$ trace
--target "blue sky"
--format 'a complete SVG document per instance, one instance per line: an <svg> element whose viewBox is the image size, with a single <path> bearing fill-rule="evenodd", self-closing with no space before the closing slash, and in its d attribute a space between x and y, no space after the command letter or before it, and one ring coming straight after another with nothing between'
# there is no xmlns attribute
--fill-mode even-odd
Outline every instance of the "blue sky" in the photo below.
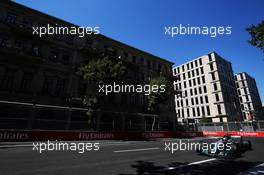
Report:
<svg viewBox="0 0 264 175"><path fill-rule="evenodd" d="M264 54L258 49L248 44L249 35L244 29L250 25L259 23L264 17L264 0L218 0L214 1L210 0L77 0L44 0L40 1L32 0L15 0L17 2L46 13L81 26L100 26L100 32L105 35L171 61L177 65L210 52L215 51L228 60L232 62L235 73L244 71L256 78L257 83L263 103L264 103ZM214 38L207 36L182 36L172 38L165 34L164 26L178 26L179 24L195 26L232 26L232 35L225 35Z"/></svg>

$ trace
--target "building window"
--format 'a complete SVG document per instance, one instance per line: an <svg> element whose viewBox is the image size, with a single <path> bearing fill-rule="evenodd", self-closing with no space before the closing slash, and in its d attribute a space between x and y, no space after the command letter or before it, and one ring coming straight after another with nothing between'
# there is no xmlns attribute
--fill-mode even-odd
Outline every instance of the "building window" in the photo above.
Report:
<svg viewBox="0 0 264 175"><path fill-rule="evenodd" d="M201 95L200 99L200 103L203 104L203 97Z"/></svg>
<svg viewBox="0 0 264 175"><path fill-rule="evenodd" d="M204 71L202 66L200 69L201 74L204 74Z"/></svg>
<svg viewBox="0 0 264 175"><path fill-rule="evenodd" d="M174 71L174 75L178 74L177 73L175 68L173 71Z"/></svg>
<svg viewBox="0 0 264 175"><path fill-rule="evenodd" d="M245 81L242 81L242 86L245 87Z"/></svg>
<svg viewBox="0 0 264 175"><path fill-rule="evenodd" d="M245 95L247 103L249 100L249 96L247 95Z"/></svg>
<svg viewBox="0 0 264 175"><path fill-rule="evenodd" d="M161 72L162 70L162 65L160 64L158 64L158 71Z"/></svg>
<svg viewBox="0 0 264 175"><path fill-rule="evenodd" d="M199 69L196 69L196 75L199 75Z"/></svg>
<svg viewBox="0 0 264 175"><path fill-rule="evenodd" d="M214 87L214 91L217 91L217 84L215 83L213 85Z"/></svg>
<svg viewBox="0 0 264 175"><path fill-rule="evenodd" d="M209 103L208 98L208 96L205 96L205 103Z"/></svg>
<svg viewBox="0 0 264 175"><path fill-rule="evenodd" d="M196 86L196 79L193 79L193 86Z"/></svg>
<svg viewBox="0 0 264 175"><path fill-rule="evenodd" d="M148 59L147 61L147 67L150 68L151 68L151 63Z"/></svg>
<svg viewBox="0 0 264 175"><path fill-rule="evenodd" d="M53 76L45 76L43 85L42 89L42 93L45 94L52 95L53 93L54 78Z"/></svg>
<svg viewBox="0 0 264 175"><path fill-rule="evenodd" d="M202 65L202 58L199 59L199 64Z"/></svg>
<svg viewBox="0 0 264 175"><path fill-rule="evenodd" d="M192 75L194 78L195 74L195 71L193 69L192 71Z"/></svg>
<svg viewBox="0 0 264 175"><path fill-rule="evenodd" d="M200 79L200 77L198 77L197 80L198 85L200 85L201 84Z"/></svg>
<svg viewBox="0 0 264 175"><path fill-rule="evenodd" d="M196 105L198 105L199 104L198 99L198 97L195 98Z"/></svg>
<svg viewBox="0 0 264 175"><path fill-rule="evenodd" d="M187 70L190 70L190 67L188 62L187 66Z"/></svg>
<svg viewBox="0 0 264 175"><path fill-rule="evenodd" d="M184 66L183 64L182 68L182 72L184 72L185 71Z"/></svg>
<svg viewBox="0 0 264 175"><path fill-rule="evenodd" d="M209 60L210 63L212 60L211 54L208 54Z"/></svg>
<svg viewBox="0 0 264 175"><path fill-rule="evenodd" d="M208 106L206 106L207 110L207 115L210 116L210 107Z"/></svg>
<svg viewBox="0 0 264 175"><path fill-rule="evenodd" d="M21 90L21 91L25 92L29 92L31 90L31 86L33 78L33 73L27 73L25 72L22 79L20 88Z"/></svg>
<svg viewBox="0 0 264 175"><path fill-rule="evenodd" d="M199 94L202 94L202 87L199 87Z"/></svg>
<svg viewBox="0 0 264 175"><path fill-rule="evenodd" d="M135 63L136 63L136 56L132 56L132 62ZM175 69L175 71L176 71L176 70Z"/></svg>
<svg viewBox="0 0 264 175"><path fill-rule="evenodd" d="M13 84L15 76L15 70L13 69L7 68L4 75L0 85L2 89L7 90L12 90L13 86Z"/></svg>
<svg viewBox="0 0 264 175"><path fill-rule="evenodd" d="M5 22L9 24L16 24L17 16L16 14L9 12L8 12L6 17Z"/></svg>
<svg viewBox="0 0 264 175"><path fill-rule="evenodd" d="M247 117L245 112L241 113L243 114L243 117L246 121Z"/></svg>
<svg viewBox="0 0 264 175"><path fill-rule="evenodd" d="M191 69L193 69L193 62L191 62Z"/></svg>
<svg viewBox="0 0 264 175"><path fill-rule="evenodd" d="M214 69L213 63L208 65L210 65L210 70L213 71Z"/></svg>
<svg viewBox="0 0 264 175"><path fill-rule="evenodd" d="M239 97L240 103L242 103L243 102L242 97Z"/></svg>
<svg viewBox="0 0 264 175"><path fill-rule="evenodd" d="M194 100L195 99L191 98L191 105L194 105Z"/></svg>
<svg viewBox="0 0 264 175"><path fill-rule="evenodd" d="M199 61L195 60L195 66L198 67L198 62Z"/></svg>
<svg viewBox="0 0 264 175"><path fill-rule="evenodd" d="M190 72L189 70L188 74L188 78L190 78L191 77Z"/></svg>
<svg viewBox="0 0 264 175"><path fill-rule="evenodd" d="M32 25L32 21L30 19L24 18L23 19L22 24L20 26L27 29L31 29Z"/></svg>
<svg viewBox="0 0 264 175"><path fill-rule="evenodd" d="M200 116L200 110L198 106L197 109L197 116Z"/></svg>
<svg viewBox="0 0 264 175"><path fill-rule="evenodd" d="M195 112L195 108L192 108L193 117L194 116L196 116Z"/></svg>
<svg viewBox="0 0 264 175"><path fill-rule="evenodd" d="M184 96L182 97L187 97L188 95L187 91L188 92L186 89L184 92Z"/></svg>
<svg viewBox="0 0 264 175"><path fill-rule="evenodd" d="M243 74L240 74L241 81L243 78Z"/></svg>
<svg viewBox="0 0 264 175"><path fill-rule="evenodd" d="M207 89L205 85L203 88L204 88L204 93L207 93Z"/></svg>
<svg viewBox="0 0 264 175"><path fill-rule="evenodd" d="M60 96L64 94L65 84L65 79L61 78L59 78L58 77L56 86L55 91L55 95Z"/></svg>
<svg viewBox="0 0 264 175"><path fill-rule="evenodd" d="M212 78L213 82L216 78L215 77L215 73L213 73L215 72L211 73Z"/></svg>
<svg viewBox="0 0 264 175"><path fill-rule="evenodd" d="M221 107L221 105L219 103L217 106L218 110L218 114L222 114Z"/></svg>
<svg viewBox="0 0 264 175"><path fill-rule="evenodd" d="M191 116L190 115L189 108L187 108L187 117Z"/></svg>
<svg viewBox="0 0 264 175"><path fill-rule="evenodd" d="M219 101L219 95L217 94L215 94L216 101Z"/></svg>
<svg viewBox="0 0 264 175"><path fill-rule="evenodd" d="M197 88L194 88L194 94L197 95Z"/></svg>
<svg viewBox="0 0 264 175"><path fill-rule="evenodd" d="M244 90L245 96L247 93L248 95L247 90L245 87Z"/></svg>
<svg viewBox="0 0 264 175"><path fill-rule="evenodd" d="M187 98L186 100L185 103L186 101L186 106L189 106L189 102Z"/></svg>
<svg viewBox="0 0 264 175"><path fill-rule="evenodd" d="M204 85L205 81L205 76L202 76L202 82Z"/></svg>
<svg viewBox="0 0 264 175"><path fill-rule="evenodd" d="M251 110L251 106L250 103L247 103L248 107L248 110Z"/></svg>
<svg viewBox="0 0 264 175"><path fill-rule="evenodd" d="M202 115L203 116L205 116L205 113L204 106L201 107Z"/></svg>
<svg viewBox="0 0 264 175"><path fill-rule="evenodd" d="M190 95L193 96L193 91L194 90L190 89Z"/></svg>
<svg viewBox="0 0 264 175"><path fill-rule="evenodd" d="M244 110L245 110L244 106L245 105L241 104L241 109Z"/></svg>

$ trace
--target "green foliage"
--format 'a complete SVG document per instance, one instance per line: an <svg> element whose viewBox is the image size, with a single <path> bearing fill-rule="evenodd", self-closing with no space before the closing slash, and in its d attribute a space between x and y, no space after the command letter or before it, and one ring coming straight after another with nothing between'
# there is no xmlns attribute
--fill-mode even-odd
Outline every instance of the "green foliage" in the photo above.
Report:
<svg viewBox="0 0 264 175"><path fill-rule="evenodd" d="M82 75L85 80L92 81L96 83L96 84L101 83L107 83L121 80L123 77L126 70L126 69L125 65L124 67L121 61L114 60L107 58L109 57L103 57L105 58L97 59L93 59L87 64L80 67L78 72L76 72L80 75Z"/></svg>
<svg viewBox="0 0 264 175"><path fill-rule="evenodd" d="M150 86L157 85L160 87L161 85L165 85L166 87L166 88L165 92L159 92L161 91L155 92L151 91L149 96L147 97L148 101L148 109L150 112L154 112L158 110L158 105L161 104L165 104L168 98L171 93L170 84L168 80L163 76L159 76L159 77L154 78L150 80Z"/></svg>
<svg viewBox="0 0 264 175"><path fill-rule="evenodd" d="M203 115L199 122L202 123L210 123L212 121L210 119L204 116Z"/></svg>
<svg viewBox="0 0 264 175"><path fill-rule="evenodd" d="M102 83L106 84L107 83L117 82L123 79L126 69L127 68L123 65L122 61L112 58L104 57L100 58L99 54L93 54L94 59L92 59L86 64L80 67L77 73L78 75L82 76L84 80L89 81L91 85L92 84L98 85L98 84ZM94 92L93 95L87 96L83 99L83 104L87 107L88 111L86 113L88 120L88 124L93 131L94 125L92 121L93 121L94 113L93 111L98 109L100 106L100 102L103 103L102 100L103 100L97 92L97 86L95 86L93 90L90 86L92 92ZM94 58L94 55L98 55L96 56Z"/></svg>
<svg viewBox="0 0 264 175"><path fill-rule="evenodd" d="M254 46L261 49L264 53L264 21L262 21L262 22L256 25L252 25L248 28L246 29L249 33L251 36L251 40L249 40L249 43Z"/></svg>

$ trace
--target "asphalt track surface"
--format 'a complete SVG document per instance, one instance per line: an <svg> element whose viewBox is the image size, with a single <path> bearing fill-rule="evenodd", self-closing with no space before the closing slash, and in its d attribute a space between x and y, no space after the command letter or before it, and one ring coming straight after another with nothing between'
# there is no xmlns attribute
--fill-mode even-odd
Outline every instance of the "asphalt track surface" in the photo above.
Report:
<svg viewBox="0 0 264 175"><path fill-rule="evenodd" d="M166 139L147 141L91 141L94 142L99 142L100 148L98 151L91 151L80 154L75 151L49 151L41 153L33 150L32 143L26 143L10 145L11 144L0 144L0 175L78 175L125 175L148 174L190 174L194 175L198 174L215 175L242 174L242 172L251 171L251 168L264 163L264 138L251 138L253 150L248 151L238 158L234 159L221 159L198 155L195 151L176 151L172 154L169 150L165 151L165 143L172 143L179 142L179 139ZM264 171L258 171L259 174L264 174ZM199 137L191 141L198 141Z"/></svg>

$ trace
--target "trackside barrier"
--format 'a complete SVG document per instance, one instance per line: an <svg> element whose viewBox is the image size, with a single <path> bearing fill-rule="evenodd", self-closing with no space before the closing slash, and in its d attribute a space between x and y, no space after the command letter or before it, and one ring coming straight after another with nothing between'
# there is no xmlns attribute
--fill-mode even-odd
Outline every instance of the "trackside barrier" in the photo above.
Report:
<svg viewBox="0 0 264 175"><path fill-rule="evenodd" d="M226 134L245 136L264 137L264 132L247 132L225 131L213 131L191 132L98 132L76 131L58 131L36 130L0 130L0 142L6 142L29 141L45 141L49 140L68 141L72 141L95 140L145 140L157 138L174 138L193 137L214 136L222 136Z"/></svg>

